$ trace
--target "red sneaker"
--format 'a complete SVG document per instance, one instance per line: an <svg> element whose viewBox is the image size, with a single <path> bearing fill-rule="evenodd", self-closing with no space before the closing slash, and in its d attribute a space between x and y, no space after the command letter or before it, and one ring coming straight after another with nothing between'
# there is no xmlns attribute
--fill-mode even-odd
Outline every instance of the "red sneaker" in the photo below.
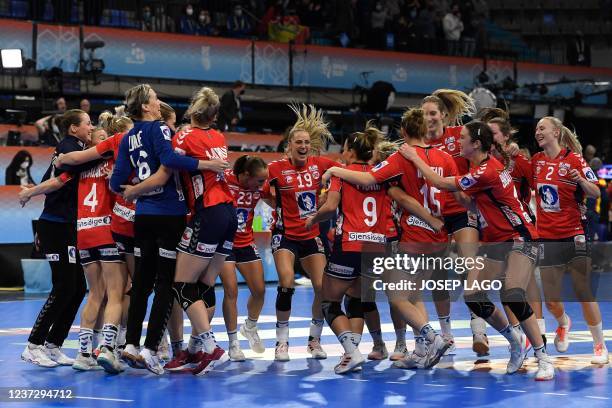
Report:
<svg viewBox="0 0 612 408"><path fill-rule="evenodd" d="M217 366L229 361L229 357L227 353L221 348L218 345L211 354L205 353L203 357L200 361L198 365L192 371L194 375L201 376L206 374Z"/></svg>
<svg viewBox="0 0 612 408"><path fill-rule="evenodd" d="M169 362L163 368L169 371L181 371L190 366L197 363L202 359L204 354L200 351L194 354L189 353L188 350L183 350Z"/></svg>

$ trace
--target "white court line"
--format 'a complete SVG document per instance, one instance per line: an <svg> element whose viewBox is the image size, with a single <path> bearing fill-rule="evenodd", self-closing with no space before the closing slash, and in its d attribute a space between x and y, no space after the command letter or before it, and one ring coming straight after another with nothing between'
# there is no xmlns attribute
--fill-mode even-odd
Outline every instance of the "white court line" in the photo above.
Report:
<svg viewBox="0 0 612 408"><path fill-rule="evenodd" d="M95 400L109 401L118 402L134 402L134 400L119 399L111 398L94 397L78 396L73 396L72 398L76 399Z"/></svg>
<svg viewBox="0 0 612 408"><path fill-rule="evenodd" d="M466 386L462 388L467 389L471 389L480 390L484 390L487 388L481 387Z"/></svg>
<svg viewBox="0 0 612 408"><path fill-rule="evenodd" d="M508 392L525 393L527 392L523 390L514 390L510 389L506 389L501 391Z"/></svg>
<svg viewBox="0 0 612 408"><path fill-rule="evenodd" d="M367 382L370 380L360 379L352 378L348 378L348 380L362 382Z"/></svg>
<svg viewBox="0 0 612 408"><path fill-rule="evenodd" d="M394 384L399 384L404 385L408 384L406 382L390 381L385 382L387 383Z"/></svg>
<svg viewBox="0 0 612 408"><path fill-rule="evenodd" d="M425 386L438 387L444 387L447 385L441 384L437 384L428 383L424 384Z"/></svg>
<svg viewBox="0 0 612 408"><path fill-rule="evenodd" d="M606 397L592 396L585 396L586 398L602 400L607 400L610 398Z"/></svg>
<svg viewBox="0 0 612 408"><path fill-rule="evenodd" d="M283 376L291 377L295 377L298 375L296 374L289 374L281 373L277 373L274 375Z"/></svg>
<svg viewBox="0 0 612 408"><path fill-rule="evenodd" d="M566 396L569 394L563 393L559 393L547 392L545 393L543 394L545 395L549 395L562 396Z"/></svg>

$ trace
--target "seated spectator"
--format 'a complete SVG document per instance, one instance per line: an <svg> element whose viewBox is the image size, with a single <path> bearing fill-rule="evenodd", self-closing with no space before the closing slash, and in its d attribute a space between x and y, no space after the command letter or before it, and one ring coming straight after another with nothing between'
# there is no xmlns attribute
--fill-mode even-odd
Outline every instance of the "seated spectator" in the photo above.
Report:
<svg viewBox="0 0 612 408"><path fill-rule="evenodd" d="M218 35L218 31L211 22L211 18L210 14L208 10L201 10L198 18L197 35L208 36L213 36Z"/></svg>
<svg viewBox="0 0 612 408"><path fill-rule="evenodd" d="M142 11L141 30L143 31L150 32L155 31L154 28L153 19L153 15L149 6L144 6Z"/></svg>
<svg viewBox="0 0 612 408"><path fill-rule="evenodd" d="M79 104L81 110L82 110L88 114L90 114L91 105L89 100L87 99L82 99Z"/></svg>
<svg viewBox="0 0 612 408"><path fill-rule="evenodd" d="M197 22L194 17L194 10L192 4L187 4L185 8L184 14L181 16L179 26L179 31L184 34L189 34L193 35L197 34Z"/></svg>
<svg viewBox="0 0 612 408"><path fill-rule="evenodd" d="M33 180L30 172L33 162L31 154L26 150L19 150L14 157L6 169L5 176L5 185L19 185L24 186L33 185L37 184Z"/></svg>
<svg viewBox="0 0 612 408"><path fill-rule="evenodd" d="M242 6L238 3L234 8L232 15L228 17L227 22L227 32L229 36L239 38L244 38L249 36L252 30L252 26L250 22L248 17L243 13Z"/></svg>

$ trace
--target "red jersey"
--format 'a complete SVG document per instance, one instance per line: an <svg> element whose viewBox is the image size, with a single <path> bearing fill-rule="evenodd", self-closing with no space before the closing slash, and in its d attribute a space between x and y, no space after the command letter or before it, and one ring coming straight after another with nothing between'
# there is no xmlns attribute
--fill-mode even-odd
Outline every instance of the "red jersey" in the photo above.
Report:
<svg viewBox="0 0 612 408"><path fill-rule="evenodd" d="M400 153L396 152L380 164L373 168L371 172L379 183L385 182L398 181L405 192L419 202L434 216L441 217L444 197L440 190L430 184L417 169L412 162L404 158ZM437 233L426 222L403 209L400 224L401 233L400 242L446 242L448 238L445 230ZM430 147L424 148L416 146L417 154L437 173L446 176L454 175L454 164L447 154L437 149Z"/></svg>
<svg viewBox="0 0 612 408"><path fill-rule="evenodd" d="M223 174L219 174L215 172L206 170L198 170L190 172L182 172L183 178L183 185L187 191L189 207L197 212L204 208L224 203L233 203L233 196ZM175 151L180 154L185 155L201 160L227 160L227 147L224 135L213 129L194 128L179 132L175 135L172 142Z"/></svg>
<svg viewBox="0 0 612 408"><path fill-rule="evenodd" d="M401 215L401 211L398 207L397 203L393 200L386 194L386 201L385 205L390 209L389 213L387 217L387 224L386 233L387 239L397 239L399 234L398 233L398 225L400 221Z"/></svg>
<svg viewBox="0 0 612 408"><path fill-rule="evenodd" d="M245 247L250 245L254 242L253 233L253 226L254 210L258 203L262 195L262 191L253 191L247 190L240 186L238 179L231 170L226 170L225 177L234 199L234 204L236 211L238 222L238 226L234 240L234 247Z"/></svg>
<svg viewBox="0 0 612 408"><path fill-rule="evenodd" d="M122 195L115 194L111 221L111 231L115 233L129 237L134 237L135 203L126 201ZM127 132L122 133L118 133L110 137L96 145L96 151L103 157L112 151L114 160L116 161L120 143L123 137Z"/></svg>
<svg viewBox="0 0 612 408"><path fill-rule="evenodd" d="M381 184L376 184L366 187L357 186L333 176L329 190L341 193L338 221L337 219L334 251L338 249L342 251L361 252L367 245L378 244L386 244L387 225L386 221L390 216L391 209L386 190ZM350 170L366 172L372 169L372 165L355 163L345 167Z"/></svg>
<svg viewBox="0 0 612 408"><path fill-rule="evenodd" d="M569 175L570 170L575 169L590 182L597 184L597 176L580 155L572 152L568 149L563 149L557 157L550 159L542 152L535 154L532 159L534 186L536 190L537 214L536 220L538 232L541 237L547 239L567 238L585 233L582 225L584 200L585 195L582 189Z"/></svg>
<svg viewBox="0 0 612 408"><path fill-rule="evenodd" d="M534 219L530 206L531 196L531 185L533 176L532 170L531 161L526 158L523 155L519 154L511 159L508 168L508 169L513 179L518 196L523 206L524 210L528 212L533 221Z"/></svg>
<svg viewBox="0 0 612 408"><path fill-rule="evenodd" d="M434 141L428 141L427 144L444 152L451 156L455 165L455 174L449 174L453 176L466 174L469 170L469 161L460 155L460 147L458 143L462 126L453 126L449 127L445 127L444 132L442 137ZM467 211L455 198L452 192L442 191L443 200L445 204L442 210L442 216L449 216L463 213Z"/></svg>
<svg viewBox="0 0 612 408"><path fill-rule="evenodd" d="M473 168L468 174L455 177L456 186L462 191L474 198L478 210L479 220L479 227L482 233L482 242L503 242L517 238L532 240L538 239L538 235L529 215L524 209L517 196L512 177L508 171L504 169L504 165L493 157L489 156L477 168Z"/></svg>
<svg viewBox="0 0 612 408"><path fill-rule="evenodd" d="M339 164L327 158L318 156L309 156L305 165L297 167L288 159L284 159L271 162L268 167L270 187L275 189L277 220L275 227L276 232L285 235L288 239L299 240L313 239L319 235L319 228L317 224L309 230L305 228L305 220L316 213L318 206L318 194L321 188L321 176L329 168Z"/></svg>

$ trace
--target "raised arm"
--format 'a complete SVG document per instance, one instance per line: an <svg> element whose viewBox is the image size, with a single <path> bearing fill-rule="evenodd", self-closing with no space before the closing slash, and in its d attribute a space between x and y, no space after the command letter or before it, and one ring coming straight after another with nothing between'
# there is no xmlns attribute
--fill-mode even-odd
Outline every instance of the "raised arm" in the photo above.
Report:
<svg viewBox="0 0 612 408"><path fill-rule="evenodd" d="M51 178L35 186L26 187L22 187L22 190L18 193L20 203L23 208L32 197L53 192L58 190L63 187L66 181L69 180L61 176Z"/></svg>
<svg viewBox="0 0 612 408"><path fill-rule="evenodd" d="M376 184L377 182L376 178L368 172L364 172L351 170L341 167L334 166L330 168L323 174L322 181L323 184L326 184L333 175L343 180L355 185L364 186L368 186Z"/></svg>
<svg viewBox="0 0 612 408"><path fill-rule="evenodd" d="M69 166L73 166L83 164L97 159L101 159L102 155L97 152L96 147L92 147L82 151L75 151L68 153L64 154L60 154L56 160L56 167Z"/></svg>
<svg viewBox="0 0 612 408"><path fill-rule="evenodd" d="M400 149L400 154L414 163L414 164L419 170L434 186L447 191L458 191L454 177L443 177L434 172L418 155L415 148L406 144L403 144Z"/></svg>

